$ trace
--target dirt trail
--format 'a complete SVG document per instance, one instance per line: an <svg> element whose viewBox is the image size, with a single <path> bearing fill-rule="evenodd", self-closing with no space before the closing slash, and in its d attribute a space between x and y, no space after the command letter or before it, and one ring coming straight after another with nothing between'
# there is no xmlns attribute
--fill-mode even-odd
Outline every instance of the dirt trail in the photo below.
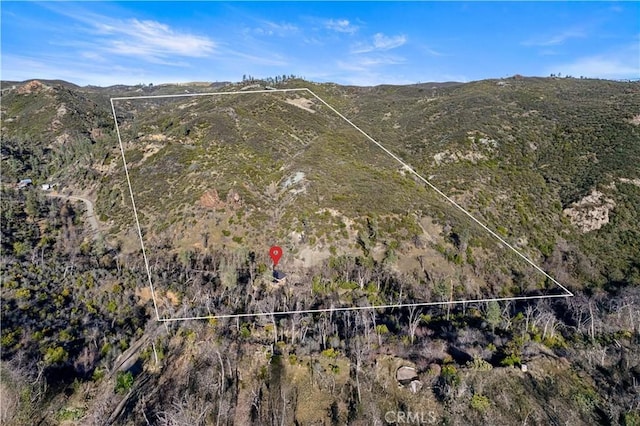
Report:
<svg viewBox="0 0 640 426"><path fill-rule="evenodd" d="M86 198L81 197L77 196L54 193L47 193L46 195L47 197L60 198L73 201L81 201L85 203L86 209L86 218L91 228L94 235L94 239L97 239L100 235L100 228L97 219L95 215L94 207L92 201Z"/></svg>

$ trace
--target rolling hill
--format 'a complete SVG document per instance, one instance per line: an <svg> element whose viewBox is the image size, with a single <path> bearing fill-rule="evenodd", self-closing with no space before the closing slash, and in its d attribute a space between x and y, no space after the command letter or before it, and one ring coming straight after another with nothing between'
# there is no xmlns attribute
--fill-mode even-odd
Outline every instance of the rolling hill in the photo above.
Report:
<svg viewBox="0 0 640 426"><path fill-rule="evenodd" d="M637 420L638 341L640 330L640 167L640 83L566 78L516 78L407 86L349 87L287 79L277 89L310 89L280 92L221 94L240 91L249 83L146 86L80 87L61 81L2 82L2 393L15 424L26 424L41 409L43 425L75 420L79 424L176 424L270 424L371 424L398 410L426 413L441 423L634 424ZM447 307L370 309L374 306L520 296L562 295L563 290L505 245L506 241L574 293L575 298L467 303ZM490 234L331 110L314 93L399 157L503 240ZM63 199L71 194L94 202L101 235L94 240L80 205ZM267 251L274 244L286 250L278 269L287 273L286 283L274 283ZM399 366L414 368L417 385L398 384L395 375ZM157 323L156 314L165 319L204 316L209 320ZM53 182L62 198L49 198L39 185ZM140 97L113 101L123 149L116 134L109 98ZM16 191L15 182L32 178L35 186ZM218 95L157 97L212 92ZM140 234L134 218L131 193L135 202ZM272 312L300 311L287 317ZM358 311L330 310L358 306ZM130 193L122 153L131 183Z"/></svg>

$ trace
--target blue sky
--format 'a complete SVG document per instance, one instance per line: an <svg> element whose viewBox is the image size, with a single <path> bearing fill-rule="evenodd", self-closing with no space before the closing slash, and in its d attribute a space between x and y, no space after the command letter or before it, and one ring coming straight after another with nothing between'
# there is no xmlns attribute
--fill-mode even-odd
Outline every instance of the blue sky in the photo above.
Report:
<svg viewBox="0 0 640 426"><path fill-rule="evenodd" d="M640 78L640 2L579 2L557 3L484 2L338 3L289 2L285 3L157 2L1 2L1 78L5 80L62 79L82 85L97 85L207 81L239 81L244 74L259 77L294 74L314 81L356 85L397 84L436 81L469 81L517 74L547 76L551 73L613 79Z"/></svg>

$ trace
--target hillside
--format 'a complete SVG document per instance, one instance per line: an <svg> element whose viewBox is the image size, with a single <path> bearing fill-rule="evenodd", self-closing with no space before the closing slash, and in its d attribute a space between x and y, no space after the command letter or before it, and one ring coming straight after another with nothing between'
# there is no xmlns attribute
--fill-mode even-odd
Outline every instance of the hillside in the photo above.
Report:
<svg viewBox="0 0 640 426"><path fill-rule="evenodd" d="M114 105L145 251L143 257L109 98L239 91L247 84L80 87L61 81L2 82L2 382L3 420L26 425L36 412L44 424L288 424L391 424L389 413L419 412L443 424L561 424L638 424L640 323L640 167L640 84L600 80L515 77L477 82L404 86L348 87L288 79L278 89L309 88L301 91L115 100ZM413 308L365 309L374 306L498 297L560 295L564 291L328 108L313 93L343 114L568 289L575 297ZM278 268L287 274L286 284L274 284L267 249L278 244L286 251ZM71 194L93 201L101 232L95 238L81 204L63 198ZM158 324L155 309L161 318L257 313L261 315ZM397 367L413 367L420 389L395 381ZM13 183L31 177L35 186L16 191ZM56 183L57 199L39 186ZM309 311L290 315L268 314L281 311ZM357 311L325 311L347 307L360 307Z"/></svg>

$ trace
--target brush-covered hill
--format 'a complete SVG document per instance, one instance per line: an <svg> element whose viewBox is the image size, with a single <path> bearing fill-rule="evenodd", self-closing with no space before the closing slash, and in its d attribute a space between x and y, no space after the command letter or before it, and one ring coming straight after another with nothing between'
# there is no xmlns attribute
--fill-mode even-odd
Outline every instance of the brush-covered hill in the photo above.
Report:
<svg viewBox="0 0 640 426"><path fill-rule="evenodd" d="M392 422L390 414L412 412L450 424L592 423L631 424L637 420L638 345L640 293L640 167L640 84L613 81L516 77L475 82L402 86L348 87L289 79L275 88L309 90L250 92L267 86L265 82L146 86L80 87L61 81L2 82L2 299L3 399L15 424L28 424L34 413L47 425L76 420L80 424L216 424L315 424ZM574 298L498 303L469 303L447 307L320 312L315 310L516 296L561 295L564 291L510 248L508 244L578 295ZM278 244L286 251L277 269L287 273L287 282L273 283L268 248ZM256 313L263 315L157 324L156 313L165 318ZM413 367L417 383L399 388L394 373L399 366ZM422 180L336 113L343 115L429 181ZM137 97L113 101L122 146L116 133L110 98ZM493 235L452 204L452 200L487 226ZM28 177L36 185L17 191L15 183ZM70 196L80 197L93 208L87 211ZM283 317L268 312L308 310ZM129 180L140 226L140 236L134 216ZM40 189L40 184L56 184L53 192Z"/></svg>
<svg viewBox="0 0 640 426"><path fill-rule="evenodd" d="M425 302L526 294L561 293L561 289L512 252L394 158L341 117L312 92L302 91L224 94L201 97L144 98L115 101L124 153L141 227L153 264L168 251L184 258L195 258L217 252L235 253L241 258L251 257L261 271L267 266L269 246L280 245L286 250L280 267L290 275L289 282L299 296L309 293L298 309L350 306L362 299L384 305L402 302ZM122 190L126 185L121 157L106 163L110 172L103 178L97 206L102 219L113 224L113 229L130 229L132 206ZM368 272L357 279L344 274L340 297L314 298L312 282L318 280L324 284L338 279L324 273L332 262L363 263ZM386 266L394 283L383 290L368 287L373 280L369 270ZM257 312L261 297L254 294L254 306L219 307L217 313ZM175 277L169 289L183 299L194 299L184 281ZM452 277L451 291L439 290L437 297L428 283L444 281L446 276ZM540 247L522 241L519 247L541 262ZM224 269L217 275L225 291L229 286ZM239 280L251 288L254 278L248 273L249 280ZM203 271L195 281L210 280ZM486 143L488 152L494 149L495 141ZM241 286L236 291L252 293Z"/></svg>

